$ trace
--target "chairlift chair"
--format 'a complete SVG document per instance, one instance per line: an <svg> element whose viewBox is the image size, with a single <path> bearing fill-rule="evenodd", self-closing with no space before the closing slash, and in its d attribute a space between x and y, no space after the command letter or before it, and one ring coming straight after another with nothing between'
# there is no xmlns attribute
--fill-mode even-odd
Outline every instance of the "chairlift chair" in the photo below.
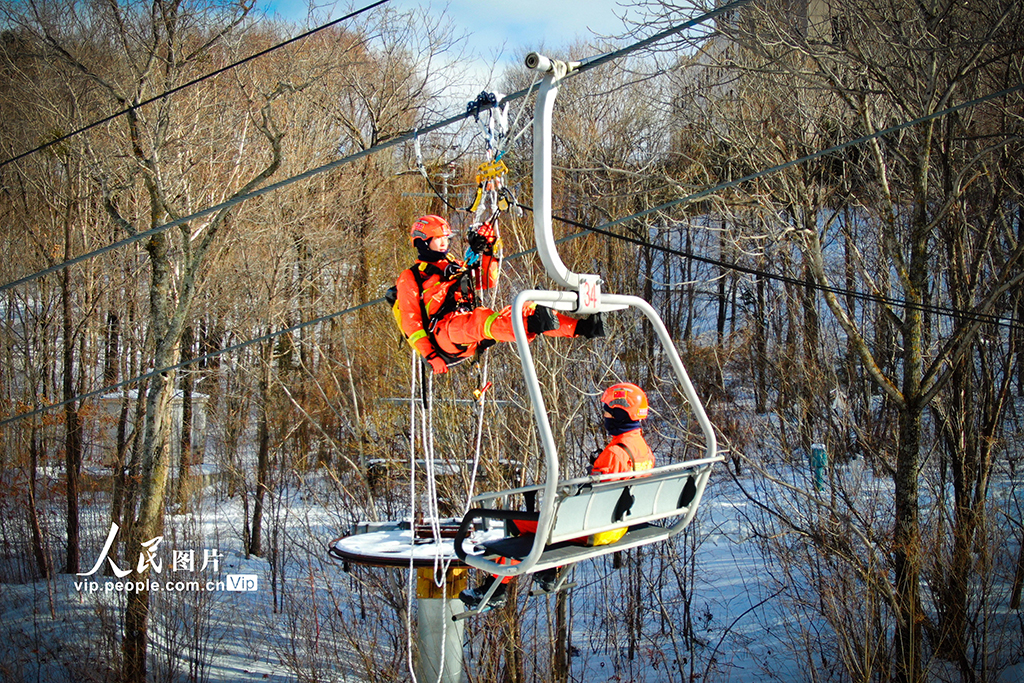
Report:
<svg viewBox="0 0 1024 683"><path fill-rule="evenodd" d="M580 63L564 63L532 52L526 59L527 67L544 74L537 96L534 121L534 227L538 252L547 273L564 290L524 290L515 297L512 317L516 343L545 458L547 475L544 483L474 497L455 538L455 552L466 564L497 576L524 575L662 541L682 532L694 517L714 463L722 461L714 431L661 317L647 301L635 296L602 293L600 276L572 273L560 260L553 233L551 211L551 119L559 81ZM559 458L523 322L523 310L528 301L581 314L616 311L633 308L643 313L656 333L705 440L704 457L640 472L599 475L559 481ZM537 532L484 542L469 552L462 546L474 528L490 520L518 520L537 522ZM608 545L590 547L585 544L587 536L625 526L629 527L622 539ZM540 497L537 512L512 509L518 496ZM483 609L499 583L495 581L477 609Z"/></svg>

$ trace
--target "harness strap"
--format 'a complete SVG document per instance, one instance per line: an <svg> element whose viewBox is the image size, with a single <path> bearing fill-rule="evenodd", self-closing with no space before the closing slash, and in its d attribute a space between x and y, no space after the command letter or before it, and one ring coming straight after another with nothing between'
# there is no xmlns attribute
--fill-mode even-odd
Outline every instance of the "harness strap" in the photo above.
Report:
<svg viewBox="0 0 1024 683"><path fill-rule="evenodd" d="M620 446L625 452L627 456L630 469L635 471L635 460L634 455L631 449L623 442L617 442L611 445Z"/></svg>
<svg viewBox="0 0 1024 683"><path fill-rule="evenodd" d="M444 301L436 313L432 316L428 314L423 298L423 286L425 281L435 273L443 278L443 271L433 264L424 263L410 268L418 289L418 301L420 308L423 330L419 331L410 337L410 343L423 336L428 337L435 353L450 365L465 359L463 355L455 356L446 352L440 347L434 334L434 329L439 320L451 312L457 309L458 305L454 296L454 287L449 288ZM452 344L463 354L469 350L469 345ZM466 271L456 277L456 281L466 275ZM433 273L427 272L433 269Z"/></svg>

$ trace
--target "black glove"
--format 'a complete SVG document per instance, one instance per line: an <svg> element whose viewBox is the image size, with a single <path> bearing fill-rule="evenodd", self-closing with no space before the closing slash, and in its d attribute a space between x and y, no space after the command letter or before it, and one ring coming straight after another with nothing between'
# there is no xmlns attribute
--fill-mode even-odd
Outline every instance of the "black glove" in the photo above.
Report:
<svg viewBox="0 0 1024 683"><path fill-rule="evenodd" d="M465 271L465 267L461 264L450 261L445 267L441 277L446 281L452 280L461 277Z"/></svg>
<svg viewBox="0 0 1024 683"><path fill-rule="evenodd" d="M471 250L482 255L493 255L493 247L497 238L496 231L490 223L485 223L472 230L467 234L468 243Z"/></svg>

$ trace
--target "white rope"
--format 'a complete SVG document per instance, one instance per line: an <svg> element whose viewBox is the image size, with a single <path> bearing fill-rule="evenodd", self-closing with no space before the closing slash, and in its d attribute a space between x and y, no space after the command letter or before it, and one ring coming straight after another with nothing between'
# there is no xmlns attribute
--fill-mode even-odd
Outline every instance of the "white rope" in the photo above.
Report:
<svg viewBox="0 0 1024 683"><path fill-rule="evenodd" d="M463 514L465 514L470 508L473 495L475 488L475 483L478 472L481 453L484 414L486 401L486 391L484 391L477 403L477 429L475 441L475 449L472 468L467 493L467 497ZM489 357L485 356L481 373L481 387L486 387L489 365Z"/></svg>
<svg viewBox="0 0 1024 683"><path fill-rule="evenodd" d="M483 423L487 394L487 388L489 369L489 355L485 355L481 372L480 388L483 392L477 404L477 431L475 439L475 448L472 468L463 515L470 509L472 499L475 488L475 483L478 473L481 454ZM497 268L487 302L487 307L494 311L498 298L498 284L501 280L504 262L500 253L496 255ZM495 231L495 245L501 245L501 234L497 220L492 227ZM473 295L479 297L480 293L475 291Z"/></svg>
<svg viewBox="0 0 1024 683"><path fill-rule="evenodd" d="M419 420L421 427L419 431L424 454L426 486L425 516L430 523L435 547L434 582L442 591L443 598L440 664L436 683L440 683L444 675L446 641L447 637L447 574L451 559L441 563L442 552L440 540L440 527L435 469L433 426L433 376L428 374L424 380L424 371L417 354L413 351L412 356L410 410L410 549L407 586L407 611L406 620L407 642L407 661L413 683L417 682L413 653L412 614L416 577L414 558L416 531L416 433L417 377L419 377L419 387L426 387L427 399L425 404L420 400Z"/></svg>
<svg viewBox="0 0 1024 683"><path fill-rule="evenodd" d="M451 562L451 557L445 562L441 541L440 515L436 474L436 460L433 439L433 393L432 389L433 377L428 375L428 398L427 408L429 416L429 447L424 449L427 492L427 516L430 526L435 548L434 555L434 584L444 589L447 579L447 571ZM439 583L438 574L442 577Z"/></svg>
<svg viewBox="0 0 1024 683"><path fill-rule="evenodd" d="M426 383L427 399L426 405L421 405L420 416L421 426L420 437L425 457L425 468L428 490L426 496L427 516L431 521L435 545L434 583L442 589L442 599L445 603L441 612L442 623L440 664L436 683L440 683L444 674L447 627L446 609L447 591L447 564L442 573L441 583L437 584L438 567L436 558L440 552L440 526L438 521L436 480L434 476L433 437L433 406L432 375L427 375L427 380L423 379L424 370L417 353L412 351L410 411L410 547L407 581L407 608L406 621L407 643L407 662L412 682L417 683L413 653L412 616L414 594L416 587L416 573L414 563L414 556L416 533L416 433L417 375L421 387Z"/></svg>
<svg viewBox="0 0 1024 683"><path fill-rule="evenodd" d="M442 549L437 485L436 480L433 421L433 374L427 374L427 403L429 446L424 449L427 486L427 512L434 544L434 556L433 579L434 585L441 589L442 601L441 617L442 623L440 644L441 654L436 683L440 683L444 675L447 625L446 610L448 590L447 583L448 570L452 560L444 561Z"/></svg>
<svg viewBox="0 0 1024 683"><path fill-rule="evenodd" d="M420 366L418 355L413 349L411 368L410 427L410 544L409 563L407 577L407 608L406 621L407 643L407 662L412 682L416 683L415 667L413 657L412 614L415 579L415 574L413 558L413 551L415 547L415 486L416 460L415 456L416 448L416 400L417 370Z"/></svg>

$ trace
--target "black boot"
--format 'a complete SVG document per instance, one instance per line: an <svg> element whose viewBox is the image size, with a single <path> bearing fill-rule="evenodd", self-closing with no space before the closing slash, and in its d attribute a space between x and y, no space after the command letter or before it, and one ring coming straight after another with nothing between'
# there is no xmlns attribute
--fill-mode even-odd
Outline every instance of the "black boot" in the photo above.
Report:
<svg viewBox="0 0 1024 683"><path fill-rule="evenodd" d="M537 305L531 315L526 320L526 324L527 332L533 334L540 334L558 329L559 323L557 316L553 310L545 306Z"/></svg>
<svg viewBox="0 0 1024 683"><path fill-rule="evenodd" d="M491 582L498 579L492 579L472 588L468 588L460 592L459 598L468 609L476 609L490 588ZM486 606L487 609L502 607L506 602L507 597L505 584L500 583Z"/></svg>
<svg viewBox="0 0 1024 683"><path fill-rule="evenodd" d="M533 581L542 592L549 593L553 592L558 584L559 577L557 568L551 568L533 574Z"/></svg>
<svg viewBox="0 0 1024 683"><path fill-rule="evenodd" d="M574 336L589 339L604 337L603 321L600 313L596 313L578 320L575 329Z"/></svg>

